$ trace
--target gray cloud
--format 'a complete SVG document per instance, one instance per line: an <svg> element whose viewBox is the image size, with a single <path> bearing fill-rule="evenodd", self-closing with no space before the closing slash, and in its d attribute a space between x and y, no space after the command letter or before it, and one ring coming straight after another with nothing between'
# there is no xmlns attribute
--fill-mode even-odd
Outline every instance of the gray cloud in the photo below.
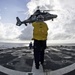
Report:
<svg viewBox="0 0 75 75"><path fill-rule="evenodd" d="M71 38L71 35L69 34L65 34L67 33L63 34L65 33L58 33L60 34L56 34L53 38L54 41L56 39L57 40L61 39L59 40L63 40L66 39L64 40L69 39ZM62 37L63 37L63 38L62 39Z"/></svg>
<svg viewBox="0 0 75 75"><path fill-rule="evenodd" d="M28 40L32 39L32 32L33 34L32 30L33 32L33 27L31 25L27 25L29 26L23 30L21 34L18 38L21 40Z"/></svg>

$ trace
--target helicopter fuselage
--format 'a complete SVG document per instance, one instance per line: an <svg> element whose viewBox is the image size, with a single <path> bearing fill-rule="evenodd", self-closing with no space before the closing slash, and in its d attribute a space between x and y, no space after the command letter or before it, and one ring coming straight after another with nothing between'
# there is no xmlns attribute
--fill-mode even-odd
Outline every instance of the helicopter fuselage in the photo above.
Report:
<svg viewBox="0 0 75 75"><path fill-rule="evenodd" d="M57 15L48 13L49 12L43 12L45 11L41 12L40 10L37 10L34 14L30 16L27 20L21 21L20 20L17 16L16 20L17 18L17 22L16 25L21 26L19 25L23 24L27 25L27 23L32 23L36 21L38 21L37 18L40 14L41 15L44 17L44 21L52 20L52 22L54 18L57 18Z"/></svg>
<svg viewBox="0 0 75 75"><path fill-rule="evenodd" d="M54 20L52 19L57 18L57 15L46 13L41 13L40 16L41 14L44 18L44 21L50 20ZM26 20L23 22L27 22L31 23L37 21L37 16L39 15L35 16L37 15L31 15L31 17L30 17Z"/></svg>

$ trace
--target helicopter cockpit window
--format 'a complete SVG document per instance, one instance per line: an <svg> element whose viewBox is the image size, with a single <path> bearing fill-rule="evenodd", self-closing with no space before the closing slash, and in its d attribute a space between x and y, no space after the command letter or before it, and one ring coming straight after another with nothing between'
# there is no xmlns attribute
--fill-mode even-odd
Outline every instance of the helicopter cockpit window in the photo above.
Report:
<svg viewBox="0 0 75 75"><path fill-rule="evenodd" d="M35 20L36 18L36 16L34 16L33 15L32 20Z"/></svg>

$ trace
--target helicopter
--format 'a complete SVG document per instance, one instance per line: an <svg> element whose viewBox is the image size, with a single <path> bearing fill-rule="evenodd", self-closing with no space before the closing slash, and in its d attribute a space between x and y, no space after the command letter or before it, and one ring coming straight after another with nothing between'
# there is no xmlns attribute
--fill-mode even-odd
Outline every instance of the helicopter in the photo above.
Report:
<svg viewBox="0 0 75 75"><path fill-rule="evenodd" d="M54 18L57 18L57 15L48 13L49 10L40 10L39 7L37 7L38 9L27 19L23 21L20 20L19 17L16 17L17 22L16 23L17 26L19 26L23 24L25 24L26 27L27 25L27 23L32 23L36 21L37 21L37 17L40 15L42 15L44 17L44 21L51 20L53 21Z"/></svg>

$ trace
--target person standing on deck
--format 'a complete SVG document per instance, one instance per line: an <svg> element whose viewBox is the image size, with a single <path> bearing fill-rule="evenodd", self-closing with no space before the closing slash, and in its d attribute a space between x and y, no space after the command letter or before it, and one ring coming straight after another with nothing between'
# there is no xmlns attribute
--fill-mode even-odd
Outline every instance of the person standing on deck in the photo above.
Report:
<svg viewBox="0 0 75 75"><path fill-rule="evenodd" d="M32 23L33 28L34 26L33 33L33 38L32 38L34 41L34 48L33 46L34 50L34 55L35 65L36 69L39 69L40 62L43 66L44 60L44 53L46 48L46 44L48 32L48 27L46 23L44 21L44 17L42 15L38 15L37 20L37 21Z"/></svg>
<svg viewBox="0 0 75 75"><path fill-rule="evenodd" d="M32 42L30 42L29 45L29 49L32 49L33 45L32 47Z"/></svg>

